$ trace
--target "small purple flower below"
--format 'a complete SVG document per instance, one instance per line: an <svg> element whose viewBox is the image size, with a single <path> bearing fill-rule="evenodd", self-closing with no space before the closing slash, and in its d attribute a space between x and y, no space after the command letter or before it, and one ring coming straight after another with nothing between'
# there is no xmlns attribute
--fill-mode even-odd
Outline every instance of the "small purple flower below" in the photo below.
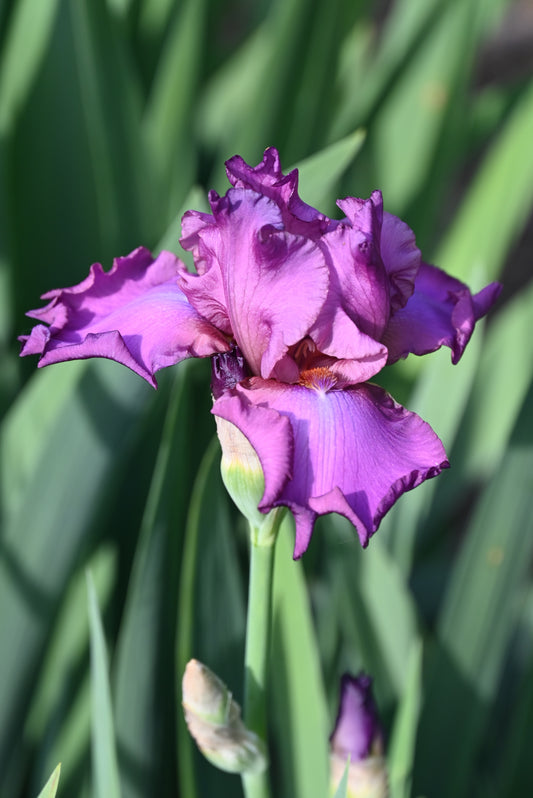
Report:
<svg viewBox="0 0 533 798"><path fill-rule="evenodd" d="M388 790L383 734L376 705L372 693L372 678L361 672L356 678L346 673L341 680L339 708L335 726L330 738L330 765L332 788L337 786L349 760L347 798L386 798Z"/></svg>
<svg viewBox="0 0 533 798"><path fill-rule="evenodd" d="M216 356L213 413L237 426L254 447L265 473L265 492L258 508L265 513L278 506L289 506L296 520L295 558L307 550L316 517L333 511L343 514L354 524L364 547L397 497L449 466L442 444L429 425L368 381L386 365L412 353L421 355L447 345L457 363L476 325L497 299L501 286L494 282L474 296L463 283L422 262L412 230L401 220L383 211L381 194L376 190L367 201L351 197L337 202L345 217L331 220L298 198L296 170L284 176L276 149L270 147L256 168L236 156L225 164L231 187L223 197L210 192L211 213L187 212L183 218L182 246L193 253L196 273L190 273L179 259L167 251L154 258L143 247L116 261L108 274L97 264L78 286L46 293L47 306L28 314L40 322L23 341L22 355L40 354L39 365L98 356L119 361L156 386L155 371L190 357Z"/></svg>
<svg viewBox="0 0 533 798"><path fill-rule="evenodd" d="M349 755L351 762L361 761L373 755L381 755L383 751L383 735L375 702L372 693L372 678L362 672L355 678L349 674L344 674L341 680L339 708L334 730L331 735L330 742L331 750L345 760Z"/></svg>

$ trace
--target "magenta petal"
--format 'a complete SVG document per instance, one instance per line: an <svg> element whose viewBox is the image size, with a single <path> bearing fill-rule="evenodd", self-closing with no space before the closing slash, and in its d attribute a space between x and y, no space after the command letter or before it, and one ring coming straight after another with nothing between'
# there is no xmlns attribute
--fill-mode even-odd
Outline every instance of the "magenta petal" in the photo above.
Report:
<svg viewBox="0 0 533 798"><path fill-rule="evenodd" d="M21 355L40 354L39 367L67 360L95 357L110 358L129 367L155 387L154 372L190 356L202 357L229 350L229 345L225 337L191 307L177 285L177 278L180 262L172 253L163 252L154 260L148 250L141 247L125 257L116 259L111 270L107 274L98 263L93 265L87 278L75 287L50 292L42 297L51 300L47 306L27 314L51 326L37 325L28 336L21 336L24 345Z"/></svg>
<svg viewBox="0 0 533 798"><path fill-rule="evenodd" d="M204 257L204 253L200 246L201 236L201 232L207 227L215 225L215 220L211 214L190 210L185 213L181 220L182 234L180 241L181 246L187 251L191 251L193 255L195 268L198 274L203 274L208 266Z"/></svg>
<svg viewBox="0 0 533 798"><path fill-rule="evenodd" d="M265 150L262 161L255 167L251 167L239 156L232 157L226 163L226 170L229 182L235 187L251 189L273 200L281 210L284 226L288 232L316 239L330 226L331 221L318 211L301 200L298 194L298 170L294 170L285 176L281 169L279 154L275 148L271 147Z"/></svg>
<svg viewBox="0 0 533 798"><path fill-rule="evenodd" d="M390 315L389 280L380 255L380 244L382 213L382 200L380 192L374 192L368 201L354 198L339 200L337 204L346 214L350 223L342 223L335 229L325 234L321 240L321 245L329 255L328 264L333 273L330 283L330 297L334 297L334 305L341 306L361 331L377 341L381 339Z"/></svg>
<svg viewBox="0 0 533 798"><path fill-rule="evenodd" d="M445 345L452 349L452 363L457 364L472 334L476 321L486 314L497 298L501 290L501 285L495 282L487 286L480 292L473 296L466 285L434 266L422 263L415 281L415 291L404 307L400 309L392 316L382 339L389 351L389 364L411 353L421 355L434 351Z"/></svg>
<svg viewBox="0 0 533 798"><path fill-rule="evenodd" d="M380 246L382 259L390 281L390 298L392 312L404 306L414 291L415 279L421 263L421 253L417 246L414 233L402 220L388 213L384 212Z"/></svg>
<svg viewBox="0 0 533 798"><path fill-rule="evenodd" d="M386 365L388 354L386 347L369 336L361 332L356 325L339 304L335 302L333 292L329 292L328 298L310 334L319 351L335 359L328 367L338 376L343 385L354 385L367 380L374 376Z"/></svg>
<svg viewBox="0 0 533 798"><path fill-rule="evenodd" d="M292 510L296 521L295 558L301 556L308 546L316 516L337 511L346 517L356 526L361 543L365 547L383 516L401 494L440 472L448 464L442 444L429 425L416 415L397 405L389 395L377 386L363 385L340 391L309 388L301 385L289 385L254 378L234 388L232 395L237 398L243 411L251 414L250 407L273 410L290 421L294 443L292 476L280 491L262 504L262 510L284 504ZM241 426L237 402L231 419L247 437L258 454L262 447L269 446L270 432L268 425L249 423L246 430Z"/></svg>
<svg viewBox="0 0 533 798"><path fill-rule="evenodd" d="M253 374L268 378L287 353L288 349L307 335L326 298L329 276L322 252L313 241L283 231L280 210L272 200L248 189L231 189L225 197L210 196L216 225L206 226L200 233L198 247L208 266L202 275L183 274L180 284L191 303L201 315L226 332L227 323Z"/></svg>

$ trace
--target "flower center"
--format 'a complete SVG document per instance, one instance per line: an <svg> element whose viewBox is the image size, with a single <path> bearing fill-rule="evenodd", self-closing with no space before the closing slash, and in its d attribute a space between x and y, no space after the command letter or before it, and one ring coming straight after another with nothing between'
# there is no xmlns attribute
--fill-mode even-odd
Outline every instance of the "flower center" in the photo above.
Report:
<svg viewBox="0 0 533 798"><path fill-rule="evenodd" d="M337 383L337 377L331 370L326 367L317 367L301 371L300 374L299 384L307 388L322 392L326 392L334 388Z"/></svg>

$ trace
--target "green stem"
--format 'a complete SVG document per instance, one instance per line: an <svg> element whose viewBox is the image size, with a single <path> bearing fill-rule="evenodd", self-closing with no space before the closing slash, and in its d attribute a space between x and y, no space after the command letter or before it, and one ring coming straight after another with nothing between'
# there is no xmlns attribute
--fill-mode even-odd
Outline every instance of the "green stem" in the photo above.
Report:
<svg viewBox="0 0 533 798"><path fill-rule="evenodd" d="M260 536L257 529L251 528L250 573L247 619L245 660L244 719L246 726L266 742L267 728L266 695L270 638L272 586L275 535ZM267 771L242 775L245 798L269 798L270 794Z"/></svg>

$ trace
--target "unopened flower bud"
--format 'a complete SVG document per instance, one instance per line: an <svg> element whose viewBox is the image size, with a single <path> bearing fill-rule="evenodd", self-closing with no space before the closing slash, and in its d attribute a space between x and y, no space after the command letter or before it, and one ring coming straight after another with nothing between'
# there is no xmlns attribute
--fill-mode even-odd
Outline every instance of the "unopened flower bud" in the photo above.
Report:
<svg viewBox="0 0 533 798"><path fill-rule="evenodd" d="M355 677L345 674L342 678L339 710L334 730L330 738L330 781L333 794L342 777L348 757L349 761L347 798L388 798L388 785L385 761L383 754L383 735L371 689L372 678L362 673Z"/></svg>
<svg viewBox="0 0 533 798"><path fill-rule="evenodd" d="M260 772L265 769L267 762L265 745L257 735L247 729L242 722L240 706L233 700L232 695L225 684L206 666L193 659L186 666L182 684L182 700L186 722L191 735L206 758L218 768L232 773Z"/></svg>
<svg viewBox="0 0 533 798"><path fill-rule="evenodd" d="M225 487L238 509L263 541L270 542L278 527L284 508L278 508L268 513L262 513L258 508L264 494L265 486L264 472L257 454L247 438L235 425L219 416L215 416L218 435L222 450L221 473ZM246 378L247 372L245 361L239 349L235 346L230 352L212 357L212 376L211 385L214 398L219 398L225 391L233 389L237 383Z"/></svg>

